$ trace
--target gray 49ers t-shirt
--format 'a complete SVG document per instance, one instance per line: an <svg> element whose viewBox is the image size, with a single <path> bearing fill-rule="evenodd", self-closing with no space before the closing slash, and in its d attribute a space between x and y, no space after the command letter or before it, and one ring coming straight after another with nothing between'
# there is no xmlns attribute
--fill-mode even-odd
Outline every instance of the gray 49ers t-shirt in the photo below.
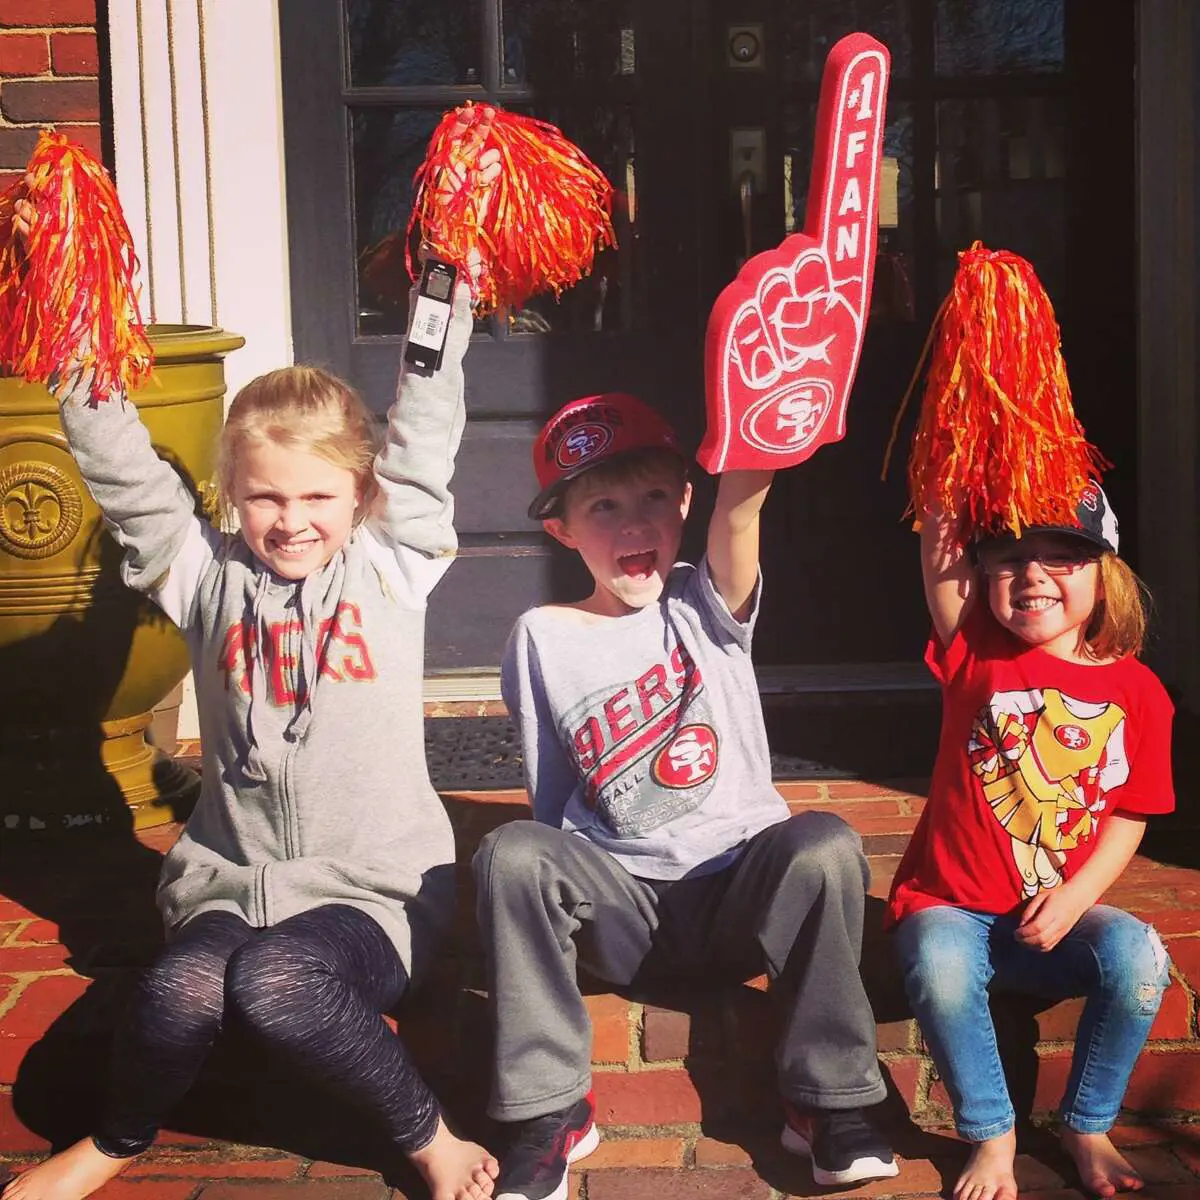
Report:
<svg viewBox="0 0 1200 1200"><path fill-rule="evenodd" d="M746 840L789 815L785 803L772 784L768 745L749 647L761 588L756 588L748 621L737 622L712 584L706 560L699 565L677 564L658 602L619 618L596 617L557 605L531 609L518 620L508 642L502 668L502 693L522 735L526 781L536 820L582 835L614 856L630 873L650 879L671 879L718 870L729 863Z"/></svg>

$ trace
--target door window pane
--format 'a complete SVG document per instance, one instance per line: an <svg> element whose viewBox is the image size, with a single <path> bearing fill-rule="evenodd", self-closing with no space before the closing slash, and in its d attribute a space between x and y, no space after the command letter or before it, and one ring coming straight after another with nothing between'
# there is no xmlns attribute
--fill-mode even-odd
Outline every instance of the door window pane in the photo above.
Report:
<svg viewBox="0 0 1200 1200"><path fill-rule="evenodd" d="M406 328L409 281L404 265L404 240L411 210L412 177L423 160L431 136L442 115L441 109L379 108L351 109L352 181L358 285L357 331L362 335L403 334Z"/></svg>
<svg viewBox="0 0 1200 1200"><path fill-rule="evenodd" d="M352 87L386 87L481 83L481 0L344 0L347 26L348 78Z"/></svg>
<svg viewBox="0 0 1200 1200"><path fill-rule="evenodd" d="M939 250L938 273L939 295L949 290L957 263L957 253L979 238L991 249L1008 249L1028 258L1057 304L1063 300L1065 225L1065 114L1063 101L1055 96L941 101L937 106L937 145L936 204Z"/></svg>
<svg viewBox="0 0 1200 1200"><path fill-rule="evenodd" d="M937 73L952 76L1025 72L1057 72L1063 69L1064 52L1063 0L938 0L936 14L935 58Z"/></svg>
<svg viewBox="0 0 1200 1200"><path fill-rule="evenodd" d="M543 90L587 82L596 83L636 73L635 30L631 0L615 3L598 3L594 0L504 0L502 9L503 77L504 85L531 85Z"/></svg>
<svg viewBox="0 0 1200 1200"><path fill-rule="evenodd" d="M780 59L785 80L815 84L819 82L827 54L837 40L850 32L865 32L883 42L890 52L894 76L907 76L910 71L910 0L808 0L808 3L782 5L779 19L782 41Z"/></svg>

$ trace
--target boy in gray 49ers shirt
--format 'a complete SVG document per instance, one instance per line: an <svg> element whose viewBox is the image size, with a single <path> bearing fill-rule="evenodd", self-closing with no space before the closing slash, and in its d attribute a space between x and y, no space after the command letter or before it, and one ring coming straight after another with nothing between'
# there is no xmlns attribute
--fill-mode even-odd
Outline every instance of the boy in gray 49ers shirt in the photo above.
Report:
<svg viewBox="0 0 1200 1200"><path fill-rule="evenodd" d="M777 1053L786 1148L812 1157L816 1181L829 1185L897 1174L893 1153L861 1111L886 1096L876 1057L875 1023L858 971L867 869L857 834L831 813L791 815L775 788L749 644L759 603L758 521L773 474L735 471L723 475L701 565L674 563L692 495L684 460L670 426L634 396L609 394L572 401L548 421L534 448L541 491L529 510L558 541L580 553L594 580L592 595L579 603L535 608L518 619L501 670L504 699L519 725L535 822L511 822L485 838L474 861L496 1030L496 1065L489 1115L511 1125L511 1144L496 1184L496 1200L562 1200L568 1166L598 1144L590 1086L591 1029L576 977L577 964L618 986L679 972L745 977L765 969L786 1014Z"/></svg>

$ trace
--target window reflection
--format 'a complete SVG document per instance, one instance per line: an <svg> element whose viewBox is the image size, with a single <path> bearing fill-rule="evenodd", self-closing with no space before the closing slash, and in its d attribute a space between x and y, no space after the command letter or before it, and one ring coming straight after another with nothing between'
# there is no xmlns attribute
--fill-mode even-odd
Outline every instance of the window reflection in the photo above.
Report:
<svg viewBox="0 0 1200 1200"><path fill-rule="evenodd" d="M941 75L1001 74L1019 72L1053 72L1062 70L1064 59L1064 23L1063 0L937 0L935 53L936 71Z"/></svg>
<svg viewBox="0 0 1200 1200"><path fill-rule="evenodd" d="M481 79L480 0L354 0L345 0L349 79L353 87L406 86L479 83Z"/></svg>
<svg viewBox="0 0 1200 1200"><path fill-rule="evenodd" d="M594 0L504 0L501 13L504 61L503 79L504 85L531 85L542 89L590 82L598 83L634 73L636 65L635 27L632 2L598 3Z"/></svg>
<svg viewBox="0 0 1200 1200"><path fill-rule="evenodd" d="M1038 274L1056 301L1062 300L1061 287L1065 278L1064 105L1060 98L1037 96L943 101L937 105L938 152L935 184L939 250L938 281L941 292L949 289L957 262L957 252L980 238L986 245L1008 248L1036 263Z"/></svg>
<svg viewBox="0 0 1200 1200"><path fill-rule="evenodd" d="M807 0L804 4L782 4L779 18L782 41L781 58L784 78L791 81L819 84L827 54L837 40L851 32L865 32L883 42L891 55L893 76L904 77L910 73L911 51L910 0Z"/></svg>
<svg viewBox="0 0 1200 1200"><path fill-rule="evenodd" d="M441 116L440 110L371 108L350 111L356 252L358 271L358 327L360 335L403 334L406 328L409 281L404 262L405 234L411 210L412 178L423 159L430 137Z"/></svg>

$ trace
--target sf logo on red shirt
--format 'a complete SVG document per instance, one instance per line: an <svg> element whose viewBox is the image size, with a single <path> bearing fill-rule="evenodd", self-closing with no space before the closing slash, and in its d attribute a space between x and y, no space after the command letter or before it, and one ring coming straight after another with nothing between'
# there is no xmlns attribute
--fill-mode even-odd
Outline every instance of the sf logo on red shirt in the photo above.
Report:
<svg viewBox="0 0 1200 1200"><path fill-rule="evenodd" d="M709 726L704 724L686 725L656 756L652 770L653 777L660 786L676 789L693 787L709 779L716 770L718 760L716 732Z"/></svg>
<svg viewBox="0 0 1200 1200"><path fill-rule="evenodd" d="M1054 730L1054 735L1057 741L1065 747L1072 750L1085 750L1091 743L1091 738L1087 731L1077 724L1058 725Z"/></svg>

